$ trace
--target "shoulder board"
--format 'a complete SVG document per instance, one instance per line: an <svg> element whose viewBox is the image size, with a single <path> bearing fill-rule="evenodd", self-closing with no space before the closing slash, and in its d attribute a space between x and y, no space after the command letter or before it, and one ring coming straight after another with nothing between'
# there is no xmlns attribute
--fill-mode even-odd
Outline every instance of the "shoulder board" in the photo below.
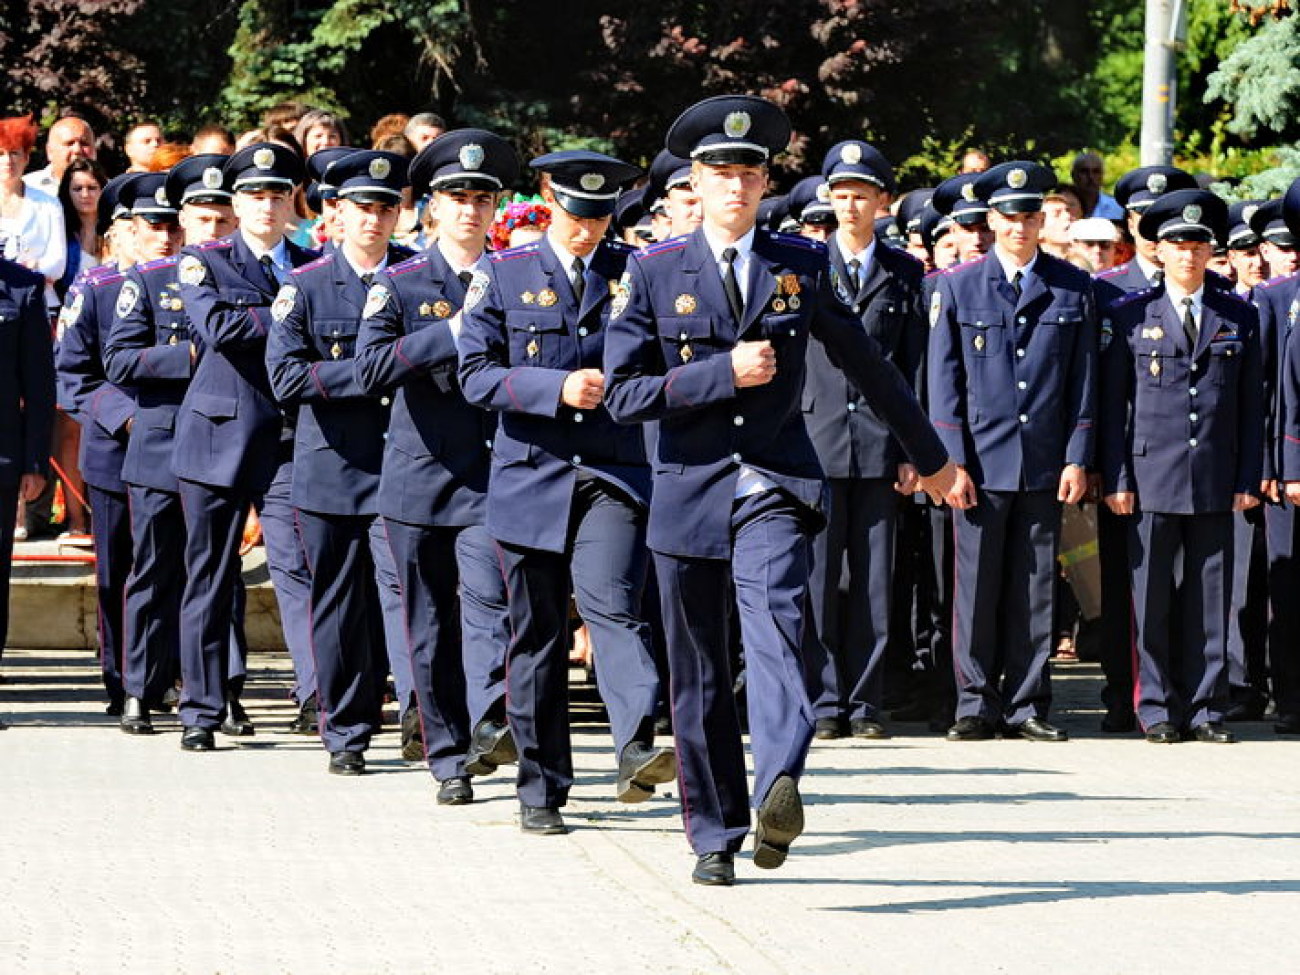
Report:
<svg viewBox="0 0 1300 975"><path fill-rule="evenodd" d="M638 251L639 256L646 257L678 251L686 247L688 239L687 235L683 235L658 242Z"/></svg>
<svg viewBox="0 0 1300 975"><path fill-rule="evenodd" d="M1125 263L1096 273L1093 275L1095 279L1106 279L1117 276L1127 272L1129 265Z"/></svg>
<svg viewBox="0 0 1300 975"><path fill-rule="evenodd" d="M429 259L428 254L415 254L415 255L385 269L390 277L396 276L411 272L427 266Z"/></svg>
<svg viewBox="0 0 1300 975"><path fill-rule="evenodd" d="M494 263L498 263L528 256L537 253L540 249L540 243L535 241L517 247L489 253L489 260Z"/></svg>
<svg viewBox="0 0 1300 975"><path fill-rule="evenodd" d="M1109 311L1114 311L1134 303L1149 299L1157 293L1157 288L1147 288L1125 293L1117 298L1107 306Z"/></svg>
<svg viewBox="0 0 1300 975"><path fill-rule="evenodd" d="M303 273L328 264L331 260L331 256L323 256L309 262L291 269L290 276L296 276Z"/></svg>
<svg viewBox="0 0 1300 975"><path fill-rule="evenodd" d="M87 284L95 288L102 287L123 281L126 275L125 271L119 269L115 267L102 275L92 280L88 280Z"/></svg>
<svg viewBox="0 0 1300 975"><path fill-rule="evenodd" d="M1300 281L1300 272L1292 272L1294 273L1271 278L1255 286L1260 290L1268 290L1283 285Z"/></svg>
<svg viewBox="0 0 1300 975"><path fill-rule="evenodd" d="M116 265L112 264L102 264L86 270L79 275L75 283L85 286L92 285L95 281L116 271Z"/></svg>
<svg viewBox="0 0 1300 975"><path fill-rule="evenodd" d="M179 261L179 257L175 255L159 258L136 266L136 268L141 274L160 269L175 267Z"/></svg>
<svg viewBox="0 0 1300 975"><path fill-rule="evenodd" d="M620 240L608 239L603 242L603 246L609 251L615 254L622 255L628 255L635 252L638 249Z"/></svg>
<svg viewBox="0 0 1300 975"><path fill-rule="evenodd" d="M227 249L233 246L233 236L228 236L199 244L193 247L199 250L222 249Z"/></svg>
<svg viewBox="0 0 1300 975"><path fill-rule="evenodd" d="M779 244L792 246L818 253L828 253L828 248L826 244L800 235L795 235L773 232L769 234L771 241Z"/></svg>
<svg viewBox="0 0 1300 975"><path fill-rule="evenodd" d="M1236 291L1235 288L1227 287L1216 288L1216 293L1235 302L1248 305L1253 306L1248 294L1243 294Z"/></svg>

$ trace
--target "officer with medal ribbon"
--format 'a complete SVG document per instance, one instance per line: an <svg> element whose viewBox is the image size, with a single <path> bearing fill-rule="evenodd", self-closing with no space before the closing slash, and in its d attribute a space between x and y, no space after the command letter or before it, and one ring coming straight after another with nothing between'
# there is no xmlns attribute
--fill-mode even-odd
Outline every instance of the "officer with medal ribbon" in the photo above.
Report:
<svg viewBox="0 0 1300 975"><path fill-rule="evenodd" d="M460 380L468 401L500 412L487 505L487 528L498 544L506 579L513 636L509 651L507 713L519 754L518 792L524 831L555 834L566 830L560 813L573 779L567 708L567 612L570 589L591 637L598 686L609 713L618 758L617 798L638 803L676 775L673 749L653 746L654 714L658 688L648 629L639 609L647 564L644 533L650 481L641 430L616 426L605 407L601 367L607 320L623 303L622 279L631 247L603 239L619 194L639 173L635 167L596 152L568 151L543 155L529 164L541 174L541 194L552 210L552 221L542 241L492 255L491 271L471 285L460 343Z"/></svg>
<svg viewBox="0 0 1300 975"><path fill-rule="evenodd" d="M697 859L692 879L706 885L731 885L735 858L750 827L745 761L728 660L727 593L734 584L746 661L749 720L755 769L755 865L779 867L805 822L797 785L815 728L801 649L812 535L823 526L825 478L800 411L808 337L814 333L903 445L929 491L942 494L952 482L953 469L903 377L864 331L821 243L757 230L755 222L767 179L767 162L789 142L791 123L775 104L752 96L719 96L696 104L678 117L667 137L668 150L693 159L692 183L701 198L705 222L691 235L651 246L633 256L609 329L605 354L608 408L620 423L659 422L648 536L662 597L685 829Z"/></svg>
<svg viewBox="0 0 1300 975"><path fill-rule="evenodd" d="M1109 306L1111 333L1102 361L1099 459L1106 504L1117 514L1132 515L1129 540L1138 677L1137 714L1148 741L1167 744L1186 738L1222 744L1236 739L1220 722L1227 702L1226 644L1233 557L1233 513L1255 506L1260 485L1264 403L1256 309L1247 301L1208 282L1206 269L1215 244L1226 235L1227 206L1209 191L1190 189L1164 193L1143 212L1139 229L1144 238L1155 241L1164 277L1160 286L1131 294Z"/></svg>
<svg viewBox="0 0 1300 975"><path fill-rule="evenodd" d="M283 231L292 209L292 193L303 177L303 163L295 151L276 143L255 143L232 155L223 166L240 229L228 237L183 249L178 268L181 298L191 330L196 359L195 371L177 415L172 468L178 479L186 525L186 580L181 604L182 750L207 751L214 747L213 731L226 719L227 646L234 609L241 537L249 506L259 506L273 581L283 566L286 574L275 585L284 610L283 586L301 586L302 551L294 533L287 491L292 469L292 432L273 396L265 365L266 338L272 322L271 306L288 272L319 256L286 240Z"/></svg>
<svg viewBox="0 0 1300 975"><path fill-rule="evenodd" d="M394 398L378 492L378 508L400 577L424 757L440 786L437 798L441 804L461 804L473 800L468 775L487 775L517 757L505 714L505 651L510 637L504 582L495 547L484 522L495 414L467 403L457 380L457 340L463 326L462 307L474 276L487 274L486 240L499 197L517 181L519 165L515 151L503 138L479 128L448 131L424 147L411 163L410 180L414 193L427 195L438 229L437 241L424 252L378 275L357 336L356 375L363 390Z"/></svg>
<svg viewBox="0 0 1300 975"><path fill-rule="evenodd" d="M956 720L947 737L958 742L991 738L999 732L1038 741L1064 741L1068 735L1046 721L1051 700L1048 666L1054 630L1054 598L1062 503L1079 503L1087 492L1086 470L1093 461L1097 336L1091 279L1077 268L1039 249L1043 195L1056 183L1050 169L1030 161L1010 161L980 174L974 185L977 197L989 205L988 221L996 243L988 255L938 275L931 299L926 383L932 420L959 467L958 482L947 498L954 509L955 540L953 650L958 688Z"/></svg>

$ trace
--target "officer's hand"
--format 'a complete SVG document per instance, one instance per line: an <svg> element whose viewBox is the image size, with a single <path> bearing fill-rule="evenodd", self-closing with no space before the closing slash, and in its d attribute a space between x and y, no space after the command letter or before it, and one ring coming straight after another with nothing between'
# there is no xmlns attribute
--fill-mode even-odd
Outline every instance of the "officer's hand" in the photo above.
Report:
<svg viewBox="0 0 1300 975"><path fill-rule="evenodd" d="M1266 479L1261 482L1260 493L1266 499L1274 503L1280 503L1281 499L1281 493L1279 483L1276 479Z"/></svg>
<svg viewBox="0 0 1300 975"><path fill-rule="evenodd" d="M1284 498L1293 505L1300 506L1300 482L1294 481L1287 481L1284 485Z"/></svg>
<svg viewBox="0 0 1300 975"><path fill-rule="evenodd" d="M1066 466L1062 472L1058 488L1058 500L1068 504L1076 504L1083 500L1088 490L1088 478L1085 469L1078 465L1071 464Z"/></svg>
<svg viewBox="0 0 1300 975"><path fill-rule="evenodd" d="M1130 515L1134 513L1136 502L1136 492L1118 492L1105 496L1105 502L1112 513L1118 515Z"/></svg>
<svg viewBox="0 0 1300 975"><path fill-rule="evenodd" d="M21 476L19 487L19 500L26 502L32 502L36 500L45 488L46 480L44 476L36 473L28 473ZM5 513L3 517L12 517L11 513Z"/></svg>
<svg viewBox="0 0 1300 975"><path fill-rule="evenodd" d="M604 381L602 373L599 369L587 368L571 372L565 379L562 390L561 399L564 404L580 410L592 409L599 405L603 397Z"/></svg>
<svg viewBox="0 0 1300 975"><path fill-rule="evenodd" d="M953 474L952 479L946 491L942 492L942 496L937 498L931 495L936 501L944 501L955 509L966 510L975 507L978 501L976 488L973 481L965 469L950 462L949 466L953 468ZM926 479L922 479L923 487Z"/></svg>
<svg viewBox="0 0 1300 975"><path fill-rule="evenodd" d="M776 361L775 352L769 340L761 341L741 341L731 352L734 383L737 388L753 387L770 383L776 372Z"/></svg>
<svg viewBox="0 0 1300 975"><path fill-rule="evenodd" d="M1252 494L1248 493L1235 493L1233 501L1233 511L1245 511L1257 506L1260 502L1258 498Z"/></svg>
<svg viewBox="0 0 1300 975"><path fill-rule="evenodd" d="M915 466L909 463L900 463L897 467L897 478L894 488L897 492L903 495L909 495L915 493L918 488L919 474Z"/></svg>
<svg viewBox="0 0 1300 975"><path fill-rule="evenodd" d="M134 416L127 418L124 429L127 435L129 436L133 430L134 422Z"/></svg>

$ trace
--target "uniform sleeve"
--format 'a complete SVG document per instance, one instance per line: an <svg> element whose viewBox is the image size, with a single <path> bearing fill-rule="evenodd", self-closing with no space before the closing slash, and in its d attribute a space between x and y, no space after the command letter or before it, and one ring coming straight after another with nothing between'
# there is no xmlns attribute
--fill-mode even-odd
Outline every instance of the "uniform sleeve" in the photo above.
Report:
<svg viewBox="0 0 1300 975"><path fill-rule="evenodd" d="M1261 467L1261 479L1272 480L1278 478L1279 462L1279 434L1282 412L1280 372L1280 325L1274 304L1267 293L1257 287L1252 293L1252 300L1256 307L1259 321L1259 342L1261 358L1261 370L1264 399L1264 425Z"/></svg>
<svg viewBox="0 0 1300 975"><path fill-rule="evenodd" d="M605 340L604 361L606 390L605 403L615 421L628 424L662 419L734 399L736 391L730 354L725 352L667 368L658 336L658 324L650 297L647 276L641 261L633 259L628 264L628 276L623 285L628 291L622 315L611 316Z"/></svg>
<svg viewBox="0 0 1300 975"><path fill-rule="evenodd" d="M469 313L465 316L459 340L460 352L459 376L463 392L470 403L486 408L504 412L518 412L553 417L558 414L563 384L569 373L563 370L535 366L512 367L505 311L500 296L496 274L491 273L483 297L476 304L467 299Z"/></svg>
<svg viewBox="0 0 1300 975"><path fill-rule="evenodd" d="M154 321L154 307L148 290L142 278L137 282L140 286L140 296L125 314L115 314L104 349L104 366L110 382L126 385L145 386L155 383L187 382L192 374L192 343L187 339L174 345L157 343Z"/></svg>
<svg viewBox="0 0 1300 975"><path fill-rule="evenodd" d="M393 389L413 377L425 375L436 369L455 369L458 365L456 344L447 321L434 322L409 335L406 330L404 306L401 296L385 274L376 278L375 287L384 286L387 290L383 304L367 302L367 310L373 311L361 319L354 367L359 384L367 393L376 394Z"/></svg>
<svg viewBox="0 0 1300 975"><path fill-rule="evenodd" d="M19 380L23 405L22 414L24 454L22 473L48 475L50 446L52 441L55 409L55 377L52 339L44 302L44 293L42 287L34 286L29 290L20 310L20 349ZM2 516L11 518L11 512L5 512Z"/></svg>
<svg viewBox="0 0 1300 975"><path fill-rule="evenodd" d="M1239 446L1237 457L1238 463L1234 493L1258 496L1262 477L1262 462L1264 442L1264 427L1267 401L1263 380L1262 352L1255 309L1251 306L1246 308L1249 320L1243 353L1239 389L1237 442Z"/></svg>
<svg viewBox="0 0 1300 975"><path fill-rule="evenodd" d="M223 297L217 287L207 258L200 251L185 249L180 260L180 293L191 327L209 348L219 351L255 346L266 339L271 322L268 303L232 303Z"/></svg>
<svg viewBox="0 0 1300 975"><path fill-rule="evenodd" d="M1085 291L1082 319L1075 331L1065 406L1068 420L1072 425L1066 444L1065 463L1091 469L1094 463L1097 353L1098 346L1097 319L1093 290L1090 284Z"/></svg>
<svg viewBox="0 0 1300 975"><path fill-rule="evenodd" d="M1126 316L1119 316L1103 324L1101 339L1103 347L1099 356L1099 405L1097 447L1097 465L1102 476L1104 495L1134 491L1135 485L1132 470L1132 420L1134 389L1134 362L1129 339L1131 328Z"/></svg>
<svg viewBox="0 0 1300 975"><path fill-rule="evenodd" d="M925 383L928 394L929 414L941 440L956 464L964 466L968 463L966 452L967 423L964 393L967 383L959 324L956 319L954 299L948 277L941 276L934 280L930 311L930 328Z"/></svg>
<svg viewBox="0 0 1300 975"><path fill-rule="evenodd" d="M83 426L93 422L114 438L123 436L128 422L135 413L135 400L107 381L101 356L98 325L99 303L106 291L85 285L79 310L66 327L58 350L58 370L62 399ZM75 292L69 294L70 307L75 307Z"/></svg>
<svg viewBox="0 0 1300 975"><path fill-rule="evenodd" d="M272 325L267 339L266 364L273 393L282 405L318 401L334 401L366 396L357 379L355 365L351 360L323 359L312 339L310 328L311 314L311 298L305 290L292 284L285 284L275 302Z"/></svg>

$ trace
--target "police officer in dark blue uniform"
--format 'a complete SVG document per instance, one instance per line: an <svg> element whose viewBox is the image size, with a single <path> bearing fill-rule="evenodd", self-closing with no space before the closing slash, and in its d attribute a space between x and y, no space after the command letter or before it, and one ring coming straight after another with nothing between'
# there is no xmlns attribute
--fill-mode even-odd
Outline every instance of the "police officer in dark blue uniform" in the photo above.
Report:
<svg viewBox="0 0 1300 975"><path fill-rule="evenodd" d="M244 523L251 504L261 504L263 529L274 580L277 564L294 567L302 552L295 544L287 493L293 441L286 439L286 422L272 395L264 361L266 338L272 322L270 309L281 284L291 270L319 256L288 241L282 231L291 210L292 192L303 176L302 160L290 149L275 143L256 143L236 153L223 166L233 192L233 208L241 224L237 233L202 246L185 248L179 264L180 294L193 335L197 337L195 372L177 416L173 470L178 477L186 523L186 581L181 607L182 749L206 752L214 747L213 732L226 718L227 647L234 604L234 584ZM275 509L263 502L279 478ZM296 572L290 582L302 584Z"/></svg>
<svg viewBox="0 0 1300 975"><path fill-rule="evenodd" d="M656 156L651 165L644 198L648 201L662 200L667 229L661 239L684 235L696 229L701 221L700 202L690 182L690 161L663 148Z"/></svg>
<svg viewBox="0 0 1300 975"><path fill-rule="evenodd" d="M1181 190L1164 194L1143 213L1139 230L1146 239L1158 241L1158 257L1164 273L1162 285L1135 293L1110 305L1102 366L1100 460L1106 503L1116 514L1133 515L1129 543L1139 674L1136 710L1148 741L1167 744L1188 736L1206 742L1233 742L1236 737L1220 724L1227 695L1225 660L1233 553L1232 513L1255 506L1260 483L1264 404L1256 311L1247 301L1207 282L1206 269L1215 243L1226 235L1227 207L1219 198L1203 190ZM1182 619L1178 639L1172 638L1174 611ZM1181 585L1176 587L1177 565L1181 562Z"/></svg>
<svg viewBox="0 0 1300 975"><path fill-rule="evenodd" d="M438 800L444 804L461 804L473 798L467 775L486 775L517 758L505 713L505 653L510 637L504 583L495 547L484 525L494 414L466 402L456 379L457 349L467 285L475 271L486 274L485 244L499 195L517 180L519 165L515 150L501 137L478 128L449 131L429 144L411 162L412 189L427 194L439 230L437 241L425 252L380 274L372 290L375 300L361 323L356 359L357 381L370 393L394 396L378 495L379 512L399 572L424 752L433 775L442 782Z"/></svg>
<svg viewBox="0 0 1300 975"><path fill-rule="evenodd" d="M803 178L793 186L785 201L791 216L798 224L797 233L809 239L825 243L836 230L836 214L830 202L830 186L825 177L819 174ZM874 235L874 213L872 230Z"/></svg>
<svg viewBox="0 0 1300 975"><path fill-rule="evenodd" d="M693 159L693 185L701 197L705 223L692 235L652 246L634 256L616 298L606 346L607 402L619 422L659 421L648 538L662 595L685 827L696 858L695 883L729 886L734 880L733 858L749 830L750 817L744 757L728 659L727 591L734 585L745 653L757 814L755 865L779 867L804 824L798 783L815 729L801 651L812 535L823 526L825 479L800 409L808 337L814 333L903 444L932 492L946 491L953 469L903 378L865 333L822 243L757 230L755 223L767 176L767 161L788 143L791 123L775 104L752 96L720 96L697 104L679 116L667 136L668 149Z"/></svg>
<svg viewBox="0 0 1300 975"><path fill-rule="evenodd" d="M1063 741L1068 735L1046 721L1051 698L1047 663L1052 649L1054 589L1062 503L1078 503L1086 493L1086 470L1093 460L1096 330L1091 283L1086 273L1038 249L1043 194L1056 183L1050 170L1033 162L1011 161L981 174L975 184L976 195L987 202L996 245L986 257L960 265L939 276L931 298L927 382L931 417L959 467L958 483L949 497L955 513L955 581L953 639L958 685L957 720L947 735L952 740L987 740L1000 729L1035 741Z"/></svg>
<svg viewBox="0 0 1300 975"><path fill-rule="evenodd" d="M1269 277L1277 277L1291 274L1300 269L1300 235L1286 218L1283 198L1276 198L1263 202L1250 217L1250 227L1261 240L1261 255L1269 267Z"/></svg>
<svg viewBox="0 0 1300 975"><path fill-rule="evenodd" d="M410 252L390 244L408 171L405 157L381 151L353 151L332 162L322 177L336 195L335 216L343 237L331 254L293 270L270 309L273 322L266 343L266 364L273 391L283 407L297 409L291 500L310 572L311 647L316 670L321 736L330 757L329 772L353 776L364 771L364 756L381 712L374 671L386 663L385 647L373 643L383 630L371 624L379 610L375 564L390 557L377 516L377 498L389 400L364 393L356 380L353 360L360 319L377 272L410 256Z"/></svg>
<svg viewBox="0 0 1300 975"><path fill-rule="evenodd" d="M579 615L589 628L598 686L607 708L618 757L617 797L623 802L641 802L677 772L673 749L653 746L655 707L658 689L648 627L639 611L647 561L644 532L650 482L641 430L616 426L603 404L604 383L600 368L612 295L632 248L603 239L621 189L637 176L637 168L597 152L573 151L547 154L529 163L542 174L542 196L552 208L552 223L542 241L493 255L490 274L477 276L466 297L466 322L460 338L460 379L468 401L500 411L487 504L487 528L499 547L506 580L513 637L509 651L507 713L519 753L518 790L523 830L542 834L566 831L560 812L573 779L566 697L568 596L572 588Z"/></svg>
<svg viewBox="0 0 1300 975"><path fill-rule="evenodd" d="M808 344L802 406L807 427L830 487L827 527L814 540L810 596L819 639L809 642L809 663L815 676L810 682L819 738L837 738L849 733L862 738L888 737L882 721L885 658L890 636L895 533L902 497L915 489L916 471L884 422L834 362L821 341L813 337ZM884 195L895 192L894 170L881 153L867 142L852 139L833 146L824 159L820 179L826 188L824 204L837 224L829 243L830 262L866 331L910 383L915 385L927 335L920 299L923 266L912 257L876 243L875 215ZM799 219L808 221L806 206Z"/></svg>
<svg viewBox="0 0 1300 975"><path fill-rule="evenodd" d="M962 173L943 181L935 190L930 204L940 215L948 217L952 222L950 231L955 241L958 257L961 262L973 260L987 253L994 241L988 223L989 204L976 193L975 184L982 173Z"/></svg>

